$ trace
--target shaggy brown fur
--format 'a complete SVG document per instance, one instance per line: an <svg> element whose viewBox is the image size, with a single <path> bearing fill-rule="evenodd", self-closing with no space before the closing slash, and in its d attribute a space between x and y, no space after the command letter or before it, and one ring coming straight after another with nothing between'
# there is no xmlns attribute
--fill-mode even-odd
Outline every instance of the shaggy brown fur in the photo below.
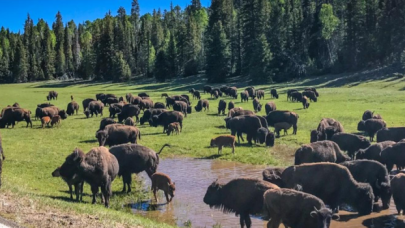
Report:
<svg viewBox="0 0 405 228"><path fill-rule="evenodd" d="M299 165L305 163L328 162L340 163L351 159L341 151L338 145L334 142L327 140L315 142L301 146L295 153L295 165Z"/></svg>
<svg viewBox="0 0 405 228"><path fill-rule="evenodd" d="M51 124L52 128L54 125L60 125L61 121L61 117L59 115L55 115L57 116L52 117Z"/></svg>
<svg viewBox="0 0 405 228"><path fill-rule="evenodd" d="M41 119L41 124L42 128L44 128L46 124L48 127L51 121L51 118L47 116L43 117Z"/></svg>
<svg viewBox="0 0 405 228"><path fill-rule="evenodd" d="M278 186L282 186L282 182L281 177L282 174L285 169L286 168L270 168L266 169L262 172L263 180L269 182Z"/></svg>
<svg viewBox="0 0 405 228"><path fill-rule="evenodd" d="M404 195L405 189L405 174L401 173L398 173L391 181L391 186L393 197L396 207L398 214L399 216L401 212L401 211L405 212L405 193Z"/></svg>
<svg viewBox="0 0 405 228"><path fill-rule="evenodd" d="M180 127L180 123L178 122L173 122L175 123L171 123L168 125L167 134L167 135L174 134L174 133L179 134L181 132Z"/></svg>
<svg viewBox="0 0 405 228"><path fill-rule="evenodd" d="M157 196L156 194L158 190L163 190L167 201L167 203L171 202L173 198L175 195L175 183L171 181L171 178L167 175L163 173L155 172L151 177L152 185L151 189L153 192L156 202L158 202ZM169 200L169 195L171 196Z"/></svg>
<svg viewBox="0 0 405 228"><path fill-rule="evenodd" d="M210 146L212 147L217 146L218 148L218 153L219 155L222 151L222 149L224 146L228 146L232 147L232 153L234 154L235 147L236 137L232 135L224 135L211 139L211 141Z"/></svg>
<svg viewBox="0 0 405 228"><path fill-rule="evenodd" d="M75 190L76 200L78 201L82 201L84 181L72 170L70 170L74 172L67 173L70 175L66 176L61 176L60 173L60 168L62 167L58 167L52 172L52 176L55 177L61 177L67 184L69 188L70 198L72 201L73 199L73 191L72 186L74 186Z"/></svg>

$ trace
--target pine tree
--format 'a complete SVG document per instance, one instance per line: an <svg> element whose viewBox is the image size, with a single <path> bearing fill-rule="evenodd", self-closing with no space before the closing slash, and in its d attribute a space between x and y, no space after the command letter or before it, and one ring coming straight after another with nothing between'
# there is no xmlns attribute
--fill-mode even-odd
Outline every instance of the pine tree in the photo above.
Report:
<svg viewBox="0 0 405 228"><path fill-rule="evenodd" d="M28 72L28 67L25 47L20 37L17 42L15 57L13 65L13 72L14 82L26 82L27 80L28 75L27 70Z"/></svg>
<svg viewBox="0 0 405 228"><path fill-rule="evenodd" d="M170 74L170 65L168 59L164 50L160 50L157 55L154 69L155 69L154 73L156 80L160 82L164 82L166 80L166 76Z"/></svg>
<svg viewBox="0 0 405 228"><path fill-rule="evenodd" d="M55 66L56 74L60 76L64 74L66 68L65 64L64 43L64 38L65 40L64 33L64 27L61 14L58 10L58 12L56 16L56 20L53 25L53 30L55 34L56 38L55 52L56 52Z"/></svg>
<svg viewBox="0 0 405 228"><path fill-rule="evenodd" d="M45 23L44 32L44 38L41 43L41 52L43 57L41 65L45 80L53 79L54 77L55 72L54 63L55 60L54 47L56 40L55 36L51 30L50 29L47 23Z"/></svg>
<svg viewBox="0 0 405 228"><path fill-rule="evenodd" d="M132 53L134 60L133 69L135 69L136 73L140 73L139 68L138 70L140 63L140 59L141 39L140 28L141 30L140 19L140 7L138 1L139 0L133 0L132 2L131 15L131 19L133 30L133 36L131 48Z"/></svg>
<svg viewBox="0 0 405 228"><path fill-rule="evenodd" d="M118 51L115 55L113 63L113 69L114 81L118 82L123 81L127 81L130 79L131 75L131 70L128 64L125 60L122 52Z"/></svg>
<svg viewBox="0 0 405 228"><path fill-rule="evenodd" d="M209 82L220 83L225 82L227 77L230 73L230 57L229 42L227 38L223 27L221 21L216 22L210 32L208 40L207 57L206 63L207 63L206 69L206 73Z"/></svg>
<svg viewBox="0 0 405 228"><path fill-rule="evenodd" d="M167 52L167 56L169 63L169 72L168 76L171 78L173 78L177 75L178 71L178 60L176 42L175 37L173 33L170 33L170 40L168 46Z"/></svg>
<svg viewBox="0 0 405 228"><path fill-rule="evenodd" d="M103 20L103 28L101 36L99 42L99 52L97 56L96 64L95 69L96 78L100 79L109 80L113 80L113 59L115 55L114 49L113 28L113 20L110 11Z"/></svg>

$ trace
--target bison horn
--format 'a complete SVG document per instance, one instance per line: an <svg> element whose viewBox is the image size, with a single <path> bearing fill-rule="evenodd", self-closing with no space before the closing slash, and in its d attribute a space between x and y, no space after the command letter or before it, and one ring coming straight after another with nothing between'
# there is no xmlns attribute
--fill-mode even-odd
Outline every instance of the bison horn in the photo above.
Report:
<svg viewBox="0 0 405 228"><path fill-rule="evenodd" d="M317 213L319 211L314 205L314 209Z"/></svg>

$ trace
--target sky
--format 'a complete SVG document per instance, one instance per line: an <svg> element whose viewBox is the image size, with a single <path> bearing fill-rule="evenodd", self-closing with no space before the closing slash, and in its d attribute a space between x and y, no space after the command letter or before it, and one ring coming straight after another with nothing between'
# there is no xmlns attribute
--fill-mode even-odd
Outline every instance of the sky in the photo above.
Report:
<svg viewBox="0 0 405 228"><path fill-rule="evenodd" d="M63 22L66 23L73 19L77 24L89 20L91 21L103 17L110 9L114 16L121 5L126 9L127 14L130 14L132 0L0 0L0 28L3 26L14 32L22 31L28 12L36 25L39 18L43 18L51 26L55 19L55 16L58 11L62 12ZM165 9L170 9L171 0L138 0L142 16L145 13L151 12L155 9L161 8L162 12ZM191 3L191 0L172 0L173 5L180 5L182 9ZM200 0L203 6L208 7L211 1L212 0Z"/></svg>

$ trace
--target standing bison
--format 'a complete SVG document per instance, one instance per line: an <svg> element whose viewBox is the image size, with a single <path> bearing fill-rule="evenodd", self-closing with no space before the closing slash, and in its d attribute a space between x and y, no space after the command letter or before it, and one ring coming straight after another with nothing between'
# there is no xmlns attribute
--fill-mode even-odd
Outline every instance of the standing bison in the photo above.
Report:
<svg viewBox="0 0 405 228"><path fill-rule="evenodd" d="M227 104L224 100L220 100L218 106L218 115L220 115L222 113L224 116L225 114Z"/></svg>
<svg viewBox="0 0 405 228"><path fill-rule="evenodd" d="M55 91L49 91L48 96L46 97L48 101L53 100L57 100L58 96L58 93Z"/></svg>
<svg viewBox="0 0 405 228"><path fill-rule="evenodd" d="M341 150L346 151L347 151L349 156L353 158L354 158L355 152L359 150L360 149L364 149L368 148L371 144L370 141L365 138L365 137L347 133L336 133L330 140L336 142L339 146Z"/></svg>
<svg viewBox="0 0 405 228"><path fill-rule="evenodd" d="M99 113L102 117L103 115L104 104L102 102L98 101L91 101L88 106L88 111L87 109L84 113L88 119L91 114L91 117L93 117L95 113L96 117L97 117Z"/></svg>
<svg viewBox="0 0 405 228"><path fill-rule="evenodd" d="M356 159L362 159L373 160L381 162L381 152L386 148L390 146L392 146L397 143L393 141L385 141L383 142L374 144L369 147L365 149L361 149L356 152Z"/></svg>
<svg viewBox="0 0 405 228"><path fill-rule="evenodd" d="M66 112L69 116L74 114L76 111L76 115L78 115L79 107L78 103L74 101L70 102L67 106Z"/></svg>
<svg viewBox="0 0 405 228"><path fill-rule="evenodd" d="M271 92L271 97L274 98L278 99L279 97L279 96L276 89L271 89L270 94Z"/></svg>
<svg viewBox="0 0 405 228"><path fill-rule="evenodd" d="M377 142L389 141L393 141L398 142L405 138L405 127L394 127L390 128L384 128L378 131L377 134Z"/></svg>
<svg viewBox="0 0 405 228"><path fill-rule="evenodd" d="M374 139L375 133L384 128L386 128L386 123L384 120L380 119L369 119L365 121L361 120L358 124L357 130L360 131L364 131L369 135L370 139L370 141L373 141Z"/></svg>
<svg viewBox="0 0 405 228"><path fill-rule="evenodd" d="M195 110L198 112L202 111L203 107L205 112L208 108L209 111L209 104L208 100L202 99L204 100L199 100L196 106L195 105Z"/></svg>
<svg viewBox="0 0 405 228"><path fill-rule="evenodd" d="M168 128L169 124L177 122L180 124L181 131L183 127L182 121L183 123L184 116L181 112L173 111L162 112L161 114L152 116L152 118L149 123L150 123L150 125L155 127L162 126L164 127L163 132L164 134Z"/></svg>
<svg viewBox="0 0 405 228"><path fill-rule="evenodd" d="M130 126L119 124L111 124L107 126L106 126L104 130L101 130L96 133L96 138L97 138L99 142L99 146L105 146L103 145L113 146L130 142L130 143L137 144L137 139L141 140L141 134L138 128L134 127L135 126Z"/></svg>
<svg viewBox="0 0 405 228"><path fill-rule="evenodd" d="M311 143L313 142L325 140L330 140L335 133L345 132L344 131L344 129L341 123L331 118L323 118L320 122L318 126L317 130L312 130L311 133Z"/></svg>
<svg viewBox="0 0 405 228"><path fill-rule="evenodd" d="M326 140L326 141L313 142L313 143L301 146L295 153L295 165L299 165L304 163L308 163L327 162L340 163L351 159L343 153L340 149L338 145L334 142Z"/></svg>
<svg viewBox="0 0 405 228"><path fill-rule="evenodd" d="M302 95L310 99L311 101L316 102L317 102L317 98L316 94L312 91L305 91L301 94L304 94Z"/></svg>
<svg viewBox="0 0 405 228"><path fill-rule="evenodd" d="M405 168L405 143L397 143L393 145L388 147L381 151L381 162L386 165L388 171L390 172L393 168L394 165L396 165L397 170L401 170L401 169Z"/></svg>
<svg viewBox="0 0 405 228"><path fill-rule="evenodd" d="M9 126L11 125L13 129L17 121L18 122L25 120L27 124L26 127L28 128L29 124L30 125L32 129L31 112L32 111L26 110L28 109L16 108L6 108L0 119L0 128L4 128Z"/></svg>
<svg viewBox="0 0 405 228"><path fill-rule="evenodd" d="M261 111L262 107L262 103L261 105L260 102L257 98L254 98L253 102L253 106L254 110L256 113Z"/></svg>
<svg viewBox="0 0 405 228"><path fill-rule="evenodd" d="M90 103L90 102L95 101L97 100L89 98L84 100L83 99L82 104L84 106L82 106L84 110L82 111L86 111L87 110Z"/></svg>
<svg viewBox="0 0 405 228"><path fill-rule="evenodd" d="M135 115L137 123L139 120L140 108L136 105L131 104L127 104L125 105L124 105L120 113L118 113L118 122L122 123L123 121L129 117L133 118Z"/></svg>
<svg viewBox="0 0 405 228"><path fill-rule="evenodd" d="M164 109L147 109L149 110L145 110L142 117L140 119L140 124L142 125L146 122L148 122L149 124L149 122L152 118L153 116L158 115L159 115L164 112L168 110Z"/></svg>
<svg viewBox="0 0 405 228"><path fill-rule="evenodd" d="M277 110L276 105L274 102L269 102L267 103L266 103L265 107L266 115L267 115L271 112Z"/></svg>
<svg viewBox="0 0 405 228"><path fill-rule="evenodd" d="M291 124L293 127L293 133L294 135L297 134L297 124L299 116L296 113L288 111L283 111L278 110L270 112L266 117L266 121L267 120L269 126L273 126L277 123L285 122Z"/></svg>
<svg viewBox="0 0 405 228"><path fill-rule="evenodd" d="M244 141L242 134L243 133L247 134L247 140L250 145L252 145L252 140L256 140L257 133L258 131L262 126L260 119L256 116L239 116L232 118L227 121L227 126L229 126L232 135L234 136L237 134L238 138L238 142L240 145L240 138Z"/></svg>

